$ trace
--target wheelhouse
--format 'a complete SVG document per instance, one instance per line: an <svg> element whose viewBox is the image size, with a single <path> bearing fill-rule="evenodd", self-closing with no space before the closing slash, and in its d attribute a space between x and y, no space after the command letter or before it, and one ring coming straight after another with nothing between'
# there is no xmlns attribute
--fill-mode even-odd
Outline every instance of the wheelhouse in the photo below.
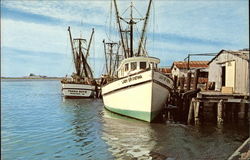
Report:
<svg viewBox="0 0 250 160"><path fill-rule="evenodd" d="M139 72L148 69L148 68L153 69L157 69L157 65L161 62L160 61L158 58L152 57L132 57L130 58L124 59L121 63L117 71L118 71L118 77L120 78Z"/></svg>

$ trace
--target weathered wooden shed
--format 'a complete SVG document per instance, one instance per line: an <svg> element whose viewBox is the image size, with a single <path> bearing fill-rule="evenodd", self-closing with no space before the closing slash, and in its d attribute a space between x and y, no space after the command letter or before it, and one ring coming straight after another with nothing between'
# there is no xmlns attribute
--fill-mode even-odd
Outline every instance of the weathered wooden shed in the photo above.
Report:
<svg viewBox="0 0 250 160"><path fill-rule="evenodd" d="M221 91L222 87L232 87L233 92L236 93L244 94L249 95L249 67L248 69L249 61L249 49L246 49L242 50L235 51L227 50L222 50L208 63L209 65L209 74L208 78L209 82L214 82L215 84L215 90L217 91Z"/></svg>
<svg viewBox="0 0 250 160"><path fill-rule="evenodd" d="M178 78L183 76L186 77L187 77L187 75L188 71L192 71L190 72L194 73L196 69L200 69L200 72L204 72L204 73L208 72L208 62L210 61L188 61L190 62L184 61L177 61L173 62L173 63L171 67L171 72L173 77L175 76L179 77Z"/></svg>

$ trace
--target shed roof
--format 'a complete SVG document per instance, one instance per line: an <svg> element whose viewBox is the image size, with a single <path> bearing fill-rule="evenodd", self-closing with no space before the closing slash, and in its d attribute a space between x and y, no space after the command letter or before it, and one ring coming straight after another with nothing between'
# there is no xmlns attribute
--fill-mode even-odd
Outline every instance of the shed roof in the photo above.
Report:
<svg viewBox="0 0 250 160"><path fill-rule="evenodd" d="M221 50L211 61L210 60L208 64L209 64L221 54L224 53L232 54L233 55L241 58L245 60L249 60L249 49L245 49L236 51L228 50Z"/></svg>
<svg viewBox="0 0 250 160"><path fill-rule="evenodd" d="M189 61L189 68L207 68L208 66L208 62L210 61ZM174 65L178 68L181 69L188 69L188 62L186 61L178 61L174 62L171 68L172 69Z"/></svg>
<svg viewBox="0 0 250 160"><path fill-rule="evenodd" d="M171 68L159 68L160 71L164 73L171 73Z"/></svg>

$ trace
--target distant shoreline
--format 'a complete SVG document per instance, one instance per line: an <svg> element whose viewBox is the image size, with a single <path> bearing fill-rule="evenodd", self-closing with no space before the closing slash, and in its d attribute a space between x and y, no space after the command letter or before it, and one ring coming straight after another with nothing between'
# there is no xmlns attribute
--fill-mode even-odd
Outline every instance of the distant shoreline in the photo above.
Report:
<svg viewBox="0 0 250 160"><path fill-rule="evenodd" d="M61 80L64 78L62 77L38 77L40 78L36 77L38 78L33 77L35 78L29 77L1 77L1 81L3 79L9 80L7 79L11 79L16 80L14 79L19 80L19 79L22 80Z"/></svg>

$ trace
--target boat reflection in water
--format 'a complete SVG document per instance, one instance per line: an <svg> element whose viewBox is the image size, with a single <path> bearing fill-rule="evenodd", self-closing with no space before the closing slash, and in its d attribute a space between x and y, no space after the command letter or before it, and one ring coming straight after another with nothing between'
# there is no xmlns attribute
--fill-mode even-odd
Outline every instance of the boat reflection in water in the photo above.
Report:
<svg viewBox="0 0 250 160"><path fill-rule="evenodd" d="M104 109L102 100L86 99L65 99L60 110L58 120L61 119L62 127L60 131L56 132L59 138L60 139L54 139L58 141L57 150L61 151L60 157L67 155L67 159L146 159L160 159L158 160L175 159L227 159L234 151L248 136L248 131L247 127L236 125L225 125L221 128L219 128L215 125L211 124L204 124L198 127L179 124L149 123L116 114Z"/></svg>
<svg viewBox="0 0 250 160"><path fill-rule="evenodd" d="M156 159L160 160L181 159L227 159L234 151L248 136L247 128L239 125L225 125L221 129L212 124L204 124L198 127L179 124L149 123L119 115L105 110L103 117L103 127L102 138L109 146L109 150L116 159Z"/></svg>
<svg viewBox="0 0 250 160"><path fill-rule="evenodd" d="M103 134L102 139L106 141L106 143L110 146L109 150L116 159L132 159L136 158L143 159L165 159L168 157L154 151L157 144L158 139L157 135L155 131L152 127L152 124L138 120L116 114L111 112L105 109L103 112L104 121L103 126Z"/></svg>

